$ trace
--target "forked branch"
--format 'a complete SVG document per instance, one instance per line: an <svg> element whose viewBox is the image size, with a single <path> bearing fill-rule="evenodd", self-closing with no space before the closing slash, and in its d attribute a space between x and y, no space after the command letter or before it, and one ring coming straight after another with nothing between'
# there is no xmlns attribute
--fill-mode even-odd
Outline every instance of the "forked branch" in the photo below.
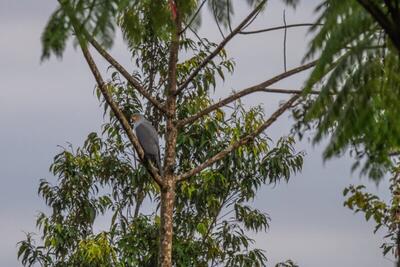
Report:
<svg viewBox="0 0 400 267"><path fill-rule="evenodd" d="M300 98L301 94L297 94L293 96L284 104L273 113L268 120L267 120L257 129L252 133L247 135L241 139L234 143L215 155L196 167L178 177L178 181L184 180L195 175L216 162L222 159L231 152L240 147L250 142L251 141L265 130L277 120L280 115L281 115L294 104L295 101Z"/></svg>
<svg viewBox="0 0 400 267"><path fill-rule="evenodd" d="M200 64L189 76L185 81L181 83L175 94L177 95L181 93L196 76L214 57L218 55L221 50L225 47L227 43L241 31L243 27L245 27L248 22L255 16L266 2L266 0L263 0L231 33L216 47L214 51L205 58Z"/></svg>
<svg viewBox="0 0 400 267"><path fill-rule="evenodd" d="M285 72L259 84L242 90L204 109L198 113L190 117L178 121L178 126L181 127L187 124L189 124L206 115L217 109L230 103L242 97L255 92L260 92L283 93L293 93L298 94L303 91L293 90L269 89L267 87L275 83L288 77L311 68L316 65L317 60L309 63ZM314 94L318 94L320 92L310 92Z"/></svg>

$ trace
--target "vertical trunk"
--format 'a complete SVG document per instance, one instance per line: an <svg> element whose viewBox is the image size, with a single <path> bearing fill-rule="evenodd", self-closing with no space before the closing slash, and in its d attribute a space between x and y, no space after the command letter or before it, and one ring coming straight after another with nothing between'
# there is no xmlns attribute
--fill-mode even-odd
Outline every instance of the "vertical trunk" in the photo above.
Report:
<svg viewBox="0 0 400 267"><path fill-rule="evenodd" d="M397 260L396 267L400 267L400 225L399 223L398 228L396 243Z"/></svg>
<svg viewBox="0 0 400 267"><path fill-rule="evenodd" d="M176 98L175 94L177 86L177 67L179 47L180 17L175 1L171 0L170 4L173 9L173 17L175 24L175 28L172 35L169 51L168 77L166 109L167 113L166 142L166 147L164 163L164 178L163 185L161 189L161 206L160 215L161 219L160 234L159 266L164 267L172 267L173 214L175 197L175 193L176 177L174 173L176 157L177 128L175 124L176 110Z"/></svg>
<svg viewBox="0 0 400 267"><path fill-rule="evenodd" d="M176 145L177 129L172 119L168 117L167 122L166 149L164 174L164 184L161 190L161 204L160 215L161 219L160 232L160 240L159 263L159 267L172 267L172 251L173 229L173 215L175 196L175 192L176 178L174 174L174 169L176 153ZM175 97L171 97L173 100L168 106L175 111L176 107L175 101Z"/></svg>
<svg viewBox="0 0 400 267"><path fill-rule="evenodd" d="M175 196L175 181L172 179L170 179L171 183L167 185L162 189L161 194L161 215L160 238L159 265L159 266L164 267L172 267L172 250L173 228L173 215Z"/></svg>

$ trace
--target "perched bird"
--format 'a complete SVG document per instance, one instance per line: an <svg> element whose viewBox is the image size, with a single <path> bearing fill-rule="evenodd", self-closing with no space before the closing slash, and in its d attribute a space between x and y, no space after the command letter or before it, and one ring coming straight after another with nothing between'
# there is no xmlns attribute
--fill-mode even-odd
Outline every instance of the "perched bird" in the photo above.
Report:
<svg viewBox="0 0 400 267"><path fill-rule="evenodd" d="M134 114L131 118L134 125L134 129L139 142L143 149L145 158L155 163L161 175L162 175L162 171L160 158L160 154L158 134L153 125L140 114Z"/></svg>

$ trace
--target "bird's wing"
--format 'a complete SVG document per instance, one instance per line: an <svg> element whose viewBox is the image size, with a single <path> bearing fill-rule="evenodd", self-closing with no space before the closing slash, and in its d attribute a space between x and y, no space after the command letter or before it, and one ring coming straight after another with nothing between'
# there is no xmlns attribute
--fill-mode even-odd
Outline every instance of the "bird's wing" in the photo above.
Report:
<svg viewBox="0 0 400 267"><path fill-rule="evenodd" d="M154 127L149 121L146 120L141 124L144 125L150 132L151 133L150 136L153 140L158 146L159 142L158 133Z"/></svg>
<svg viewBox="0 0 400 267"><path fill-rule="evenodd" d="M149 123L141 123L141 124L137 126L135 130L136 132L137 137L144 151L145 155L156 163L161 175L162 175L159 146L158 135L156 131L153 126Z"/></svg>
<svg viewBox="0 0 400 267"><path fill-rule="evenodd" d="M143 149L146 154L154 155L158 156L159 152L158 136L153 126L148 124L143 123L139 125L135 129L137 137Z"/></svg>

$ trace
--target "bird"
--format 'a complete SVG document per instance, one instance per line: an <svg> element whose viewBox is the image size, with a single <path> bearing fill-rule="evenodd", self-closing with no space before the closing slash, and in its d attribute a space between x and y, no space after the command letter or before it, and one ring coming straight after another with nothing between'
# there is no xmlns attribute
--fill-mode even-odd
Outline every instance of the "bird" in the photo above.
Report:
<svg viewBox="0 0 400 267"><path fill-rule="evenodd" d="M149 160L156 164L157 167L161 176L163 175L162 172L160 157L159 141L158 134L151 122L146 119L142 114L137 113L132 115L131 119L134 125L134 130L139 142L142 147L144 152L144 156L146 160Z"/></svg>

